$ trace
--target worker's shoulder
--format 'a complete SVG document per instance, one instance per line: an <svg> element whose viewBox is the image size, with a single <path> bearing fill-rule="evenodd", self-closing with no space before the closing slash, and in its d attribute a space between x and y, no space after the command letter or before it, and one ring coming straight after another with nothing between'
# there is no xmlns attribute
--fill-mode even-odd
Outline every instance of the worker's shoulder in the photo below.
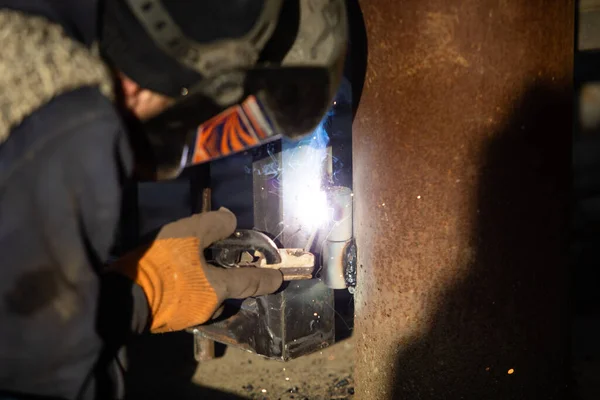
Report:
<svg viewBox="0 0 600 400"><path fill-rule="evenodd" d="M96 87L84 87L58 96L37 110L29 116L18 126L14 128L6 141L0 145L0 184L9 175L24 164L44 156L44 154L66 151L76 151L73 146L75 141L81 146L79 150L84 153L86 147L95 148L101 143L115 142L117 135L124 133L122 121L111 101L103 95ZM64 146L68 142L72 146Z"/></svg>
<svg viewBox="0 0 600 400"><path fill-rule="evenodd" d="M81 128L81 126L90 123L96 123L101 121L119 126L120 124L120 119L118 114L111 101L102 94L99 89L92 87L85 87L62 94L58 96L37 110L24 120L22 124L14 130L16 135L24 130L51 130L56 134L76 128Z"/></svg>

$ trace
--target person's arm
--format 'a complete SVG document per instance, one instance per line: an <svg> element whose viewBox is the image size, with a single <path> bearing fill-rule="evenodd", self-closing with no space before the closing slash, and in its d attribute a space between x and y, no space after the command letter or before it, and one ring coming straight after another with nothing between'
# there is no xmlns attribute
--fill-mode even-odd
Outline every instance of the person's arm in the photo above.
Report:
<svg viewBox="0 0 600 400"><path fill-rule="evenodd" d="M143 289L149 305L151 317L149 326L150 332L159 333L181 330L204 323L211 319L224 300L231 298L240 299L273 293L281 287L283 277L280 271L266 268L239 268L225 269L208 264L202 251L213 243L234 234L237 222L235 215L223 207L217 211L193 215L168 224L161 228L153 242L127 254L112 265L111 269L128 277Z"/></svg>
<svg viewBox="0 0 600 400"><path fill-rule="evenodd" d="M94 88L85 88L60 96L25 120L0 147L0 322L0 391L53 396L70 399L81 395L93 386L95 366L104 345L103 336L123 339L111 332L128 332L133 325L132 321L148 318L147 303L140 298L140 290L130 282L108 277L100 279L113 240L121 205L121 189L131 168L131 157L121 122L111 103ZM99 298L107 303L129 301L130 308L113 306L109 314L100 304Z"/></svg>
<svg viewBox="0 0 600 400"><path fill-rule="evenodd" d="M122 126L110 103L94 89L83 89L60 97L28 119L0 149L0 204L0 296L7 306L0 309L0 390L74 398L93 389L97 392L105 388L94 387L103 376L97 375L131 333L148 329L153 332L164 332L182 329L207 322L226 298L243 298L275 292L282 284L282 274L277 270L247 268L226 270L206 264L201 249L234 232L236 217L226 210L191 216L167 225L161 229L155 241L132 252L116 262L107 270L105 265L114 237L120 210L122 187L131 168L131 157Z"/></svg>

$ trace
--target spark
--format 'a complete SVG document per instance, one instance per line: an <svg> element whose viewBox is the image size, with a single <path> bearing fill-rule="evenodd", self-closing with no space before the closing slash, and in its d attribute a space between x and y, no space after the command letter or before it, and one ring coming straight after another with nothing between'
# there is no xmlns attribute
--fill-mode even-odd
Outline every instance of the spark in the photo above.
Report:
<svg viewBox="0 0 600 400"><path fill-rule="evenodd" d="M328 197L325 187L331 178L328 166L332 161L332 157L328 150L329 138L325 127L326 119L308 136L298 141L287 139L282 140L281 154L277 155L274 147L267 146L267 153L272 161L255 169L254 174L265 176L269 181L269 186L261 189L270 194L281 195L282 207L284 211L286 223L282 230L286 232L292 228L298 228L298 233L306 233L315 235L333 219L333 211L328 203Z"/></svg>
<svg viewBox="0 0 600 400"><path fill-rule="evenodd" d="M514 374L515 370L511 368L511 369L508 370L508 374L510 375Z"/></svg>
<svg viewBox="0 0 600 400"><path fill-rule="evenodd" d="M328 156L327 145L329 140L323 124L315 129L313 134L299 142L290 142L284 143L284 152L283 159L287 167L284 171L283 188L284 209L289 211L305 231L312 232L324 226L332 218L333 214L328 203L327 194L323 188L323 184Z"/></svg>

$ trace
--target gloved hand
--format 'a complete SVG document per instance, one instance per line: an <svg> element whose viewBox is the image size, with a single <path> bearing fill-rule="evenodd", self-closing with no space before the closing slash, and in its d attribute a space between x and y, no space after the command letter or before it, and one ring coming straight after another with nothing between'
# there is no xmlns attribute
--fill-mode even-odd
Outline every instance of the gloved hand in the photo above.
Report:
<svg viewBox="0 0 600 400"><path fill-rule="evenodd" d="M208 264L203 255L203 250L215 242L232 235L236 227L236 217L229 210L222 208L218 211L194 215L164 226L152 244L131 253L115 262L113 269L127 276L143 288L146 295L152 316L150 331L156 333L180 330L203 323L209 320L226 298L244 298L272 293L279 289L283 281L282 273L276 270L255 268L240 268L228 269L216 267Z"/></svg>

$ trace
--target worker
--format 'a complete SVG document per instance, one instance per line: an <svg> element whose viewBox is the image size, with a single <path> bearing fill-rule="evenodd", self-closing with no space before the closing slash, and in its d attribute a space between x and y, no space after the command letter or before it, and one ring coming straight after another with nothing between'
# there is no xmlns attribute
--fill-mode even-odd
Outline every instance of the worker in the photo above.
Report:
<svg viewBox="0 0 600 400"><path fill-rule="evenodd" d="M207 264L202 249L233 233L237 218L226 209L195 215L164 226L153 241L109 264L108 260L121 212L122 189L136 176L168 179L176 176L184 166L211 161L283 136L300 137L319 124L332 99L341 76L347 31L344 0L168 0L0 0L0 399L33 396L67 399L115 398L121 396L119 386L110 384L116 350L143 331L161 333L181 330L208 322L225 299L258 296L278 291L283 281L280 271L256 268L222 269Z"/></svg>

